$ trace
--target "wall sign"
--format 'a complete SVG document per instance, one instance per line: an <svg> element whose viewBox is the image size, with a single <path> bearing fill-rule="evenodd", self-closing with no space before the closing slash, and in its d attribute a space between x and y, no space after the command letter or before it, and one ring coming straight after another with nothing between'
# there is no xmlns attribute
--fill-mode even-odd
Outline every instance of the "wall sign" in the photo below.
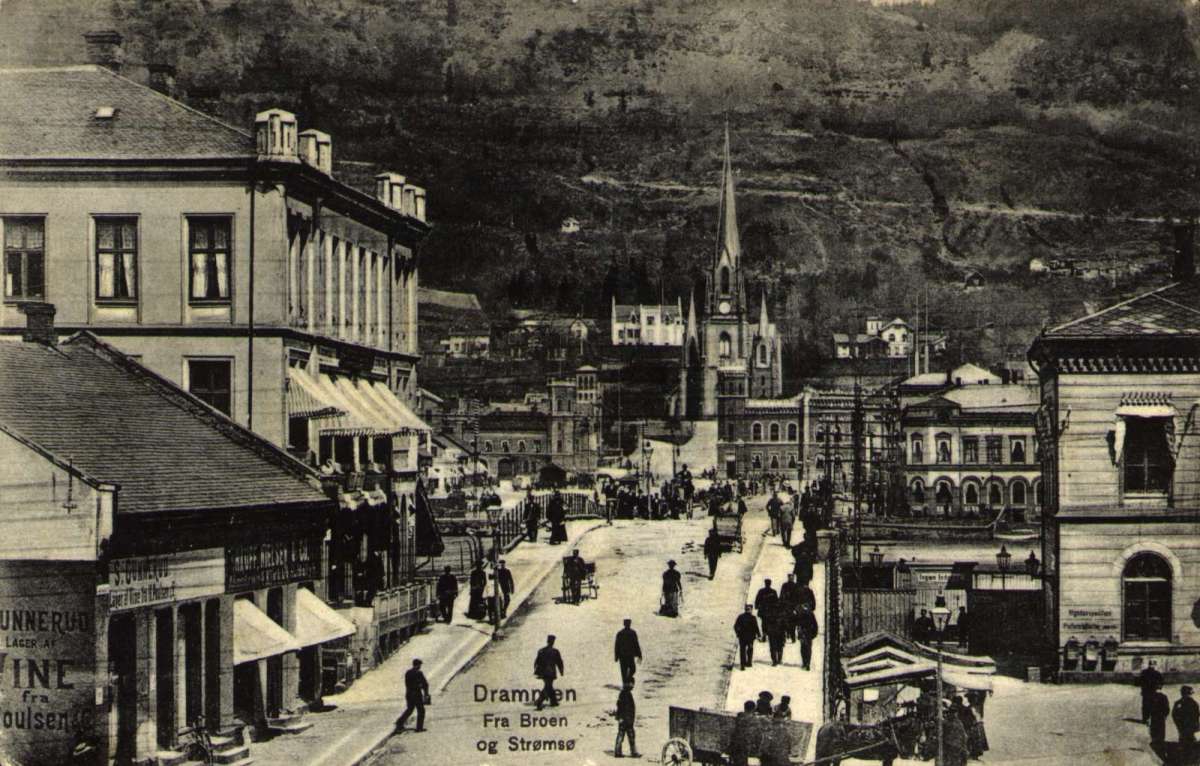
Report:
<svg viewBox="0 0 1200 766"><path fill-rule="evenodd" d="M0 762L33 766L66 764L78 736L92 733L95 698L95 598L97 575L93 562L0 562Z"/></svg>
<svg viewBox="0 0 1200 766"><path fill-rule="evenodd" d="M225 587L225 560L223 548L202 550L156 556L147 556L113 559L109 565L110 609L118 611L212 596L221 594Z"/></svg>
<svg viewBox="0 0 1200 766"><path fill-rule="evenodd" d="M225 572L225 587L227 592L232 592L266 588L289 583L321 579L321 551L322 541L320 537L308 537L253 544L230 545L226 547Z"/></svg>
<svg viewBox="0 0 1200 766"><path fill-rule="evenodd" d="M1120 621L1115 609L1104 607L1092 608L1068 608L1062 618L1061 632L1067 634L1078 634L1082 633L1091 634L1114 634L1120 631Z"/></svg>

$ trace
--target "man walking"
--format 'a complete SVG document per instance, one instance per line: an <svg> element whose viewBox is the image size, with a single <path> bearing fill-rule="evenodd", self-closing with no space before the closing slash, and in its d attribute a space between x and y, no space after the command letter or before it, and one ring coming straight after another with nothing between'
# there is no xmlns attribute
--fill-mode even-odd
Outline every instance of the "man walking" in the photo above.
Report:
<svg viewBox="0 0 1200 766"><path fill-rule="evenodd" d="M421 670L422 663L421 659L414 659L411 668L405 675L406 708L397 722L396 727L397 732L403 731L407 719L415 710L417 715L416 732L424 732L425 705L430 702L428 683Z"/></svg>
<svg viewBox="0 0 1200 766"><path fill-rule="evenodd" d="M680 573L676 568L676 562L671 559L668 563L668 569L662 574L662 594L663 600L662 615L673 617L678 616L682 593L682 582Z"/></svg>
<svg viewBox="0 0 1200 766"><path fill-rule="evenodd" d="M473 619L480 619L484 617L485 610L484 595L487 579L482 560L477 560L470 574L469 589L470 598L467 616Z"/></svg>
<svg viewBox="0 0 1200 766"><path fill-rule="evenodd" d="M956 626L958 647L963 650L968 648L970 632L970 616L965 607L960 607L958 613Z"/></svg>
<svg viewBox="0 0 1200 766"><path fill-rule="evenodd" d="M789 572L787 581L781 587L779 593L780 610L783 620L786 638L790 641L795 642L797 638L796 630L797 618L801 603L799 584L795 582L795 575Z"/></svg>
<svg viewBox="0 0 1200 766"><path fill-rule="evenodd" d="M753 614L753 605L746 603L744 612L738 616L734 624L734 631L738 641L740 668L744 670L753 665L754 642L761 637L759 625Z"/></svg>
<svg viewBox="0 0 1200 766"><path fill-rule="evenodd" d="M772 491L771 497L767 503L767 509L771 525L771 535L779 534L780 514L782 504L778 497L776 492Z"/></svg>
<svg viewBox="0 0 1200 766"><path fill-rule="evenodd" d="M816 618L811 608L805 603L798 616L798 630L800 642L802 664L803 670L810 670L813 639L818 635L818 626Z"/></svg>
<svg viewBox="0 0 1200 766"><path fill-rule="evenodd" d="M436 587L436 591L439 604L439 609L442 620L448 624L452 621L454 604L459 592L457 578L453 575L451 566L445 566L443 574L439 577Z"/></svg>
<svg viewBox="0 0 1200 766"><path fill-rule="evenodd" d="M631 628L632 621L629 617L623 620L624 627L615 634L614 651L615 661L619 663L622 681L624 683L631 683L634 679L637 661L643 660L637 633Z"/></svg>
<svg viewBox="0 0 1200 766"><path fill-rule="evenodd" d="M783 602L777 599L772 606L763 614L764 630L767 635L772 666L778 666L782 661L786 635L786 621Z"/></svg>
<svg viewBox="0 0 1200 766"><path fill-rule="evenodd" d="M794 561L794 573L799 584L806 586L810 583L813 575L813 559L810 546L803 543L799 543L792 547L791 551Z"/></svg>
<svg viewBox="0 0 1200 766"><path fill-rule="evenodd" d="M721 545L719 535L715 527L709 529L709 533L704 542L704 554L707 560L709 571L709 580L714 579L721 553Z"/></svg>
<svg viewBox="0 0 1200 766"><path fill-rule="evenodd" d="M779 512L779 521L782 544L786 547L790 548L795 517L795 513L793 508L793 504L789 502L785 505L781 504Z"/></svg>
<svg viewBox="0 0 1200 766"><path fill-rule="evenodd" d="M1169 698L1159 688L1154 691L1150 698L1149 705L1149 731L1152 744L1161 745L1165 743L1166 729L1166 722L1171 709Z"/></svg>
<svg viewBox="0 0 1200 766"><path fill-rule="evenodd" d="M627 736L629 741L630 749L630 757L639 758L640 756L636 749L635 734L636 705L632 693L634 681L630 679L623 682L623 687L618 697L616 715L618 726L614 750L614 756L618 758L624 757L622 751L623 740Z"/></svg>
<svg viewBox="0 0 1200 766"><path fill-rule="evenodd" d="M759 617L762 622L761 632L762 638L764 641L767 633L767 626L768 614L773 612L779 597L773 588L771 579L765 579L763 587L757 592L754 604Z"/></svg>
<svg viewBox="0 0 1200 766"><path fill-rule="evenodd" d="M525 502L525 523L528 540L532 543L537 541L538 529L541 518L541 512L539 507L533 500L531 491Z"/></svg>
<svg viewBox="0 0 1200 766"><path fill-rule="evenodd" d="M1146 668L1137 676L1136 683L1141 689L1141 719L1143 723L1148 723L1150 719L1150 709L1152 696L1162 687L1164 681L1163 676L1157 669L1155 660L1150 660Z"/></svg>
<svg viewBox="0 0 1200 766"><path fill-rule="evenodd" d="M582 599L582 582L586 574L586 566L577 549L564 562L564 574L568 581L570 602L576 605L580 604Z"/></svg>
<svg viewBox="0 0 1200 766"><path fill-rule="evenodd" d="M536 709L540 711L547 702L551 706L558 706L557 693L553 685L556 678L560 675L565 675L564 664L560 653L554 646L556 637L552 635L547 635L547 645L540 649L535 657L534 670L534 675L543 681L543 687L540 691L536 700Z"/></svg>
<svg viewBox="0 0 1200 766"><path fill-rule="evenodd" d="M493 576L499 586L500 596L500 617L504 619L507 615L507 611L512 595L515 590L515 584L511 570L506 569L506 564L504 560L499 560L498 564Z"/></svg>
<svg viewBox="0 0 1200 766"><path fill-rule="evenodd" d="M1193 697L1193 687L1184 685L1181 689L1181 698L1175 702L1172 712L1172 718L1179 735L1179 740L1184 758L1190 757L1192 749L1195 743L1195 734L1200 728L1200 708Z"/></svg>

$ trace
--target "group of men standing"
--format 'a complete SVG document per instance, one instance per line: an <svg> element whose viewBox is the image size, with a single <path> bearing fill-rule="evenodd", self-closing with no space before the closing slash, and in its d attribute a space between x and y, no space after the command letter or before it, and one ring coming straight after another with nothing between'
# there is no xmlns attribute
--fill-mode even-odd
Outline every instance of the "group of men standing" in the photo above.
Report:
<svg viewBox="0 0 1200 766"><path fill-rule="evenodd" d="M1193 696L1193 687L1186 685L1182 686L1180 698L1172 705L1163 690L1164 677L1157 668L1155 661L1151 660L1135 680L1141 691L1141 721L1148 725L1152 745L1162 746L1166 741L1166 721L1169 713L1177 730L1179 745L1182 751L1179 755L1185 761L1195 756L1196 733L1200 730L1200 707Z"/></svg>
<svg viewBox="0 0 1200 766"><path fill-rule="evenodd" d="M803 585L797 581L795 573L789 573L779 592L775 590L770 579L765 579L763 586L756 594L754 604L745 604L745 611L735 620L734 631L739 643L739 660L741 669L745 669L753 664L754 641L764 641L768 643L772 665L779 665L782 661L785 642L799 642L803 669L811 669L812 643L818 633L818 623L815 615L816 597L806 581Z"/></svg>
<svg viewBox="0 0 1200 766"><path fill-rule="evenodd" d="M507 610L515 588L515 583L511 570L507 569L505 561L501 559L497 563L490 577L494 584L491 594L487 592L489 577L482 560L476 561L469 576L469 595L470 599L466 616L472 619L492 621L507 616ZM455 602L459 594L459 584L450 566L446 566L436 585L440 621L449 624L453 618Z"/></svg>
<svg viewBox="0 0 1200 766"><path fill-rule="evenodd" d="M550 525L549 544L554 545L567 542L565 503L561 493L556 489L550 496L546 504L545 518ZM532 543L537 541L538 532L542 519L542 513L541 508L535 500L531 490L527 494L524 504L524 517L527 540Z"/></svg>

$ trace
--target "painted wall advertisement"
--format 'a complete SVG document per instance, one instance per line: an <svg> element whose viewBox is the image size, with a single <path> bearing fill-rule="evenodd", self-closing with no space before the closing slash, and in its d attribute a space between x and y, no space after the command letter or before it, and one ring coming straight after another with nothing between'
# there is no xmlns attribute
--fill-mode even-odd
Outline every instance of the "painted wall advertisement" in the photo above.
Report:
<svg viewBox="0 0 1200 766"><path fill-rule="evenodd" d="M1061 616L1062 621L1061 629L1064 634L1115 634L1120 632L1120 620L1116 609L1107 607L1071 607L1063 609Z"/></svg>
<svg viewBox="0 0 1200 766"><path fill-rule="evenodd" d="M68 763L75 743L92 733L95 698L95 565L90 562L4 562L0 564L0 762L35 766Z"/></svg>
<svg viewBox="0 0 1200 766"><path fill-rule="evenodd" d="M225 554L222 548L211 549L163 555L120 558L110 561L110 607L114 612L217 595L223 592L225 584Z"/></svg>
<svg viewBox="0 0 1200 766"><path fill-rule="evenodd" d="M288 583L319 579L321 574L321 551L322 541L320 537L307 537L281 540L255 544L230 545L226 547L226 590L230 592L272 587Z"/></svg>

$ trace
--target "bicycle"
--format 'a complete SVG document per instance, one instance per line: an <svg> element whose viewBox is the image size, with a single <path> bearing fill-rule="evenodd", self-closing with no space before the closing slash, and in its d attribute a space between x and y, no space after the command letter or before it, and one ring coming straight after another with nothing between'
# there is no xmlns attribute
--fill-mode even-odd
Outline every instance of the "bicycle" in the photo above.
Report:
<svg viewBox="0 0 1200 766"><path fill-rule="evenodd" d="M214 752L210 734L205 727L203 717L199 716L192 721L191 725L179 731L182 749L189 761L196 761L202 763L206 766L214 766Z"/></svg>

